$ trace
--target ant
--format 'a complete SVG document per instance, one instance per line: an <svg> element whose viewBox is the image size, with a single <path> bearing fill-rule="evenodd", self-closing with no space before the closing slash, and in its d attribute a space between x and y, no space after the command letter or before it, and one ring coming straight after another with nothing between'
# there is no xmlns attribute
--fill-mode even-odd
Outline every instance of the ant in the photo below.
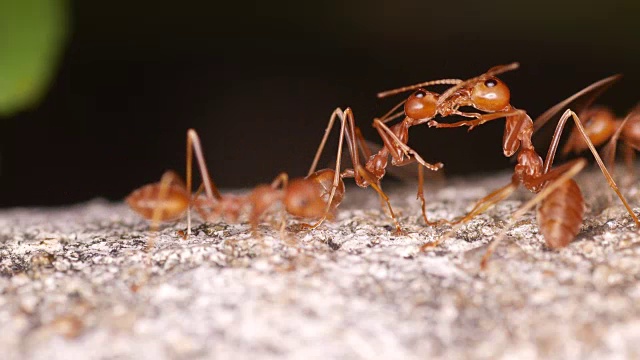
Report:
<svg viewBox="0 0 640 360"><path fill-rule="evenodd" d="M181 219L187 212L187 236L191 235L191 216L190 209L192 204L204 221L216 219L222 216L231 222L236 222L241 214L249 208L249 218L254 234L261 218L272 205L282 202L283 210L294 216L305 218L326 218L334 212L343 199L345 189L344 184L339 176L342 140L339 145L335 170L327 169L311 172L304 178L289 179L286 173L279 174L270 185L259 185L246 195L221 194L209 175L198 134L194 129L189 129L187 133L186 186L174 171L166 171L159 182L145 185L131 193L126 199L129 206L140 215L152 222L152 229L156 229L160 222ZM193 151L195 153L203 183L194 196L191 195ZM284 232L285 221L284 211L280 231ZM203 188L206 194L204 198L199 195ZM344 125L341 131L344 135Z"/></svg>
<svg viewBox="0 0 640 360"><path fill-rule="evenodd" d="M494 69L515 68L513 64L494 68L486 73L455 85L438 98L436 105L440 104L454 114L475 119L443 124L430 119L427 123L430 127L445 128L468 126L470 130L481 124L504 117L506 121L503 142L503 152L505 156L510 157L517 153L517 163L510 183L479 200L468 214L452 222L458 224L465 222L506 198L521 185L537 195L515 213L514 217L519 216L534 205L540 203L537 214L539 226L548 246L552 248L561 248L566 246L577 236L584 213L584 202L580 189L572 178L585 167L587 160L580 158L554 168L552 166L560 138L566 122L570 117L574 120L577 130L589 147L609 184L621 200L638 227L640 222L615 183L590 140L577 114L569 109L564 112L557 126L545 160L541 158L535 150L531 139L534 129L534 123L524 110L517 109L510 104L510 91L506 84L496 77ZM471 106L487 114L463 113L458 110L458 106ZM482 263L484 267L499 241L494 241L483 258ZM610 77L593 84L585 89L590 89L609 83ZM423 245L421 250L438 245L447 235L437 241Z"/></svg>
<svg viewBox="0 0 640 360"><path fill-rule="evenodd" d="M343 111L339 107L333 112L322 140L310 169L309 173L313 172L318 162L336 118L340 118L342 122L342 128L347 127L347 131L340 134L340 145L345 137L352 162L352 169L346 169L340 174L340 178L353 178L358 186L365 188L371 186L378 194L381 200L387 207L389 214L394 222L397 234L403 234L401 226L393 210L388 197L383 191L379 181L384 177L388 163L389 155L393 166L402 166L417 162L419 182L418 197L422 202L424 220L430 225L436 224L428 221L424 211L425 203L423 191L423 184L424 180L423 167L436 172L443 167L442 163L431 164L424 161L420 155L406 145L408 134L408 126L394 127L389 132L389 137L386 133L380 132L384 145L378 153L373 154L369 145L362 135L361 130L356 126L353 112L351 108L347 108ZM321 224L324 218L315 224L307 227L314 228ZM361 156L366 159L363 167ZM334 181L333 187L337 186Z"/></svg>
<svg viewBox="0 0 640 360"><path fill-rule="evenodd" d="M602 106L590 106L594 99L622 76L613 76L603 80L599 87L594 89L593 85L586 88L549 109L535 120L534 133L547 123L549 119L563 107L586 93L592 92L593 94L587 98L582 106L585 110L579 112L580 118L585 120L583 124L591 142L597 147L610 140L604 148L605 156L610 167L614 166L615 151L618 140L622 141L625 161L630 173L633 172L633 164L636 150L640 150L640 105L636 105L624 118L618 118L610 108ZM573 128L561 152L563 156L573 152L577 154L587 149L587 145Z"/></svg>
<svg viewBox="0 0 640 360"><path fill-rule="evenodd" d="M434 126L438 123L433 120L437 115L444 117L455 115L474 118L478 118L481 114L460 112L459 107L464 106L472 106L480 110L493 113L496 118L508 115L506 107L509 103L509 88L497 80L496 75L519 68L519 62L496 66L490 69L485 73L475 78L465 81L458 79L443 79L424 82L378 93L378 97L381 98L412 90L417 90L405 100L401 101L383 116L375 119L372 125L378 132L385 146L367 162L366 168L379 179L383 176L389 154L392 154L392 165L401 166L415 161L432 170L437 170L424 163L417 153L407 145L408 141L408 131L410 127L426 123L430 126ZM444 220L432 222L427 219L423 189L423 168L419 166L418 198L421 202L422 217L425 223L430 226L449 222ZM424 88L434 85L454 85L441 95ZM405 114L405 118L401 122L389 127L385 124ZM394 114L397 109L404 105L404 110ZM474 86L464 86L473 82ZM448 127L446 123L440 127ZM436 166L443 167L439 162Z"/></svg>
<svg viewBox="0 0 640 360"><path fill-rule="evenodd" d="M616 147L619 140L623 142L623 148L626 165L631 175L634 171L633 164L635 160L635 151L640 150L640 105L636 105L622 120L618 119L616 120L617 128L615 132L611 137L609 142L605 147L605 155L609 164L613 166L615 158ZM602 108L607 110L611 111L606 108Z"/></svg>

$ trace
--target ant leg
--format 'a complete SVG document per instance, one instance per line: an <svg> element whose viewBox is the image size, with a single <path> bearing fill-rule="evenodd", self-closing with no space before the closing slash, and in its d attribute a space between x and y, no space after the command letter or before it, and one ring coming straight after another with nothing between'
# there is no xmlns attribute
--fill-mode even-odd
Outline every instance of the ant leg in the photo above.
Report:
<svg viewBox="0 0 640 360"><path fill-rule="evenodd" d="M417 153L403 142L383 123L379 120L375 119L374 122L374 126L378 131L385 146L394 157L394 159L399 160L393 165L398 166L402 166L414 162L418 162L419 181L418 188L417 197L421 202L422 215L426 225L430 226L434 226L439 223L429 221L426 215L425 201L423 192L424 180L423 167L426 167L433 171L439 170L443 165L441 162L434 165L426 163ZM403 150L408 159L397 158L397 153L393 150L395 146ZM393 144L389 138L391 138L394 142Z"/></svg>
<svg viewBox="0 0 640 360"><path fill-rule="evenodd" d="M556 114L575 100L581 97L585 94L597 89L599 91L595 91L581 104L586 109L595 99L598 96L615 82L620 79L622 75L617 74L598 81L592 84L572 95L568 98L553 106L535 119L534 124L534 134Z"/></svg>
<svg viewBox="0 0 640 360"><path fill-rule="evenodd" d="M531 199L515 212L512 215L510 220L503 230L490 244L481 261L481 268L485 269L491 256L499 244L505 237L507 232L521 216L543 200L565 182L572 178L584 168L587 164L586 160L581 158L572 161L556 168L544 175L542 181L548 181L552 178L555 178Z"/></svg>
<svg viewBox="0 0 640 360"><path fill-rule="evenodd" d="M457 231L461 228L462 224L470 220L474 217L486 211L496 204L502 201L511 195L518 187L520 183L512 182L494 191L477 202L469 213L464 216L448 223L456 225L450 230L434 242L426 243L420 247L420 251L425 251L426 249L436 247L449 238Z"/></svg>
<svg viewBox="0 0 640 360"><path fill-rule="evenodd" d="M317 152L309 172L308 176L312 174L316 166L323 148L336 117L340 118L341 123L338 148L336 159L336 165L334 171L334 177L327 203L324 215L314 224L301 224L302 228L307 229L314 229L321 225L327 218L331 211L331 205L340 181L341 181L341 174L340 172L344 139L346 136L353 164L358 164L358 158L357 146L352 139L356 133L352 109L348 108L343 112L339 107L332 114L320 146ZM349 127L352 134L351 138L347 132L346 134L347 119L349 120Z"/></svg>
<svg viewBox="0 0 640 360"><path fill-rule="evenodd" d="M344 113L341 108L336 108L330 117L329 122L326 129L323 137L314 157L314 159L310 168L307 175L311 175L316 169L319 160L332 128L335 121L336 117L339 117L343 122L344 117Z"/></svg>
<svg viewBox="0 0 640 360"><path fill-rule="evenodd" d="M370 158L373 153L373 152L369 145L362 134L360 128L354 125L354 127L355 137L358 142L358 143L360 150L365 157L366 159Z"/></svg>
<svg viewBox="0 0 640 360"><path fill-rule="evenodd" d="M388 197L376 183L374 178L369 174L367 170L360 166L355 170L363 177L369 182L371 186L379 195L385 201L396 228L396 234L400 235L405 234L401 227L400 223L396 217L395 213L394 213Z"/></svg>
<svg viewBox="0 0 640 360"><path fill-rule="evenodd" d="M587 144L609 185L617 195L624 205L629 214L633 219L637 227L640 227L640 221L631 208L626 199L622 194L600 157L584 128L579 118L576 113L569 109L567 109L560 119L556 128L552 142L550 146L544 166L544 173L548 173L552 164L557 148L561 133L567 120L571 117L573 119L577 129Z"/></svg>
<svg viewBox="0 0 640 360"><path fill-rule="evenodd" d="M360 128L354 125L354 136L358 143L360 150L365 157L365 159L369 159L372 155L373 152L361 132ZM383 197L379 195L380 204L384 211L388 213L387 207ZM379 188L382 189L381 182L379 178L376 183Z"/></svg>
<svg viewBox="0 0 640 360"><path fill-rule="evenodd" d="M613 173L613 169L615 162L615 158L617 145L622 132L622 131L631 117L631 116L635 111L632 110L619 125L607 144L603 147L603 157L605 158L605 162ZM632 171L632 166L629 165L634 159L629 157L635 155L629 155L635 151L630 145L625 143L624 148L625 163L630 171Z"/></svg>
<svg viewBox="0 0 640 360"><path fill-rule="evenodd" d="M443 167L443 164L439 162L435 164L431 164L426 162L418 153L403 142L383 123L379 120L374 120L374 126L378 131L386 147L391 150L398 148L408 157L413 156L418 163L432 171L437 171ZM394 158L397 158L395 151L390 151L390 152ZM393 143L390 141L393 140Z"/></svg>
<svg viewBox="0 0 640 360"><path fill-rule="evenodd" d="M462 217L451 222L453 224L457 224L467 222L474 217L483 213L488 210L497 203L502 201L511 195L517 188L519 184L516 182L512 182L507 185L494 191L477 202L469 213Z"/></svg>
<svg viewBox="0 0 640 360"><path fill-rule="evenodd" d="M157 203L160 204L164 201L168 194L170 186L175 183L182 184L180 177L173 171L171 170L164 172L159 183L160 183L157 199ZM158 230L161 218L165 209L161 206L156 206L153 210L151 218L151 222L150 231L154 234L149 240L146 247L146 251L150 250L154 247L155 241L155 234Z"/></svg>
<svg viewBox="0 0 640 360"><path fill-rule="evenodd" d="M477 117L473 120L467 120L451 123L440 123L434 120L429 120L427 123L429 127L444 128L453 128L457 127L468 126L470 131L475 127L483 124L487 122L505 117L508 117L527 114L524 110L514 109L515 110L498 112L487 114L482 114L478 116L475 113L469 114L459 112L457 115L465 116L468 115L471 117Z"/></svg>
<svg viewBox="0 0 640 360"><path fill-rule="evenodd" d="M190 129L187 131L186 168L186 174L187 190L190 196L191 195L192 183L192 165L193 153L195 150L196 157L204 186L206 191L207 197L210 201L219 200L221 199L221 195L210 176L207 168L198 134L194 129ZM187 215L187 238L191 233L191 217L190 206Z"/></svg>
<svg viewBox="0 0 640 360"><path fill-rule="evenodd" d="M627 168L627 172L630 179L633 179L635 170L634 169L635 158L636 154L635 149L631 146L625 143L624 148L624 154L625 164Z"/></svg>
<svg viewBox="0 0 640 360"><path fill-rule="evenodd" d="M430 221L429 220L426 213L426 203L424 195L424 167L418 163L418 187L417 198L421 203L421 209L423 220L427 226L436 226L442 223L448 223L446 220Z"/></svg>
<svg viewBox="0 0 640 360"><path fill-rule="evenodd" d="M418 187L416 200L420 200L421 204L421 209L423 220L427 226L436 226L445 223L450 223L449 221L442 219L435 221L429 221L426 212L426 203L424 195L424 166L418 163ZM404 166L413 163L417 162L415 158L408 158L399 163L396 163L395 166ZM386 205L382 202L383 207Z"/></svg>
<svg viewBox="0 0 640 360"><path fill-rule="evenodd" d="M271 184L271 188L275 189L282 184L283 191L287 189L289 177L288 174L283 172L278 175ZM281 212L281 218L280 233L283 240L285 237L286 214L286 210L283 205Z"/></svg>

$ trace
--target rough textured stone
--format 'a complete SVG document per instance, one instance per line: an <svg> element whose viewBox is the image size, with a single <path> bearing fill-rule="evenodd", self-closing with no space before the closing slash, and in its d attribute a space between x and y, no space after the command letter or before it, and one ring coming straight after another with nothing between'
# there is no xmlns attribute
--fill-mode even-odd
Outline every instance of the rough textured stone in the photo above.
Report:
<svg viewBox="0 0 640 360"><path fill-rule="evenodd" d="M397 237L373 190L349 188L336 220L310 232L295 232L296 219L289 219L289 239L282 239L266 220L255 239L246 224L195 224L195 235L185 241L176 234L186 223L166 224L157 236L149 234L146 223L121 204L96 201L59 209L12 209L0 211L0 352L2 359L139 358L261 358L408 359L429 358L640 358L640 236L618 199L611 199L603 178L595 171L578 177L590 207L577 240L564 249L554 252L545 246L532 210L516 223L484 272L478 264L491 239L502 231L510 216L529 195L523 190L462 227L456 235L428 253L419 253L419 245L436 239L451 228L445 225L434 228L422 226L414 186L389 187L389 193L408 234ZM508 181L508 173L497 176L453 181L427 192L429 217L450 219L464 213L473 201ZM638 183L624 188L633 206L637 205ZM155 237L155 247L148 253L143 250L151 235Z"/></svg>

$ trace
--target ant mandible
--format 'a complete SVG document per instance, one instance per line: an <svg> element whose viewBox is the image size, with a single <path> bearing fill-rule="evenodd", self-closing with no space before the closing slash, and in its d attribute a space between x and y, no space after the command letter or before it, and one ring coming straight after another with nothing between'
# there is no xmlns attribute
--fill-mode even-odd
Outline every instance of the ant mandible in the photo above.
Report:
<svg viewBox="0 0 640 360"><path fill-rule="evenodd" d="M552 169L553 162L565 123L570 118L574 120L578 132L587 144L609 184L621 200L638 227L640 222L619 190L590 140L577 114L569 109L564 112L556 128L551 145L544 161L536 152L531 140L534 128L534 123L525 111L517 109L510 104L508 87L496 78L481 76L466 81L457 85L449 91L447 96L464 100L478 86L486 86L489 79L496 90L490 97L495 104L502 104L501 110L496 105L494 113L474 115L475 119L448 124L440 124L432 120L429 126L440 127L454 127L467 126L471 128L502 117L506 118L505 130L503 140L503 152L508 158L517 152L517 161L511 183L491 193L478 201L469 213L454 222L459 224L467 221L509 196L520 184L537 195L513 215L518 216L534 205L540 203L538 210L538 223L548 246L552 248L560 248L569 244L578 233L584 212L584 201L578 185L572 178L587 165L585 159L577 159ZM614 76L595 83L580 92L608 84ZM483 266L485 265L498 242L494 241L483 258ZM440 244L445 236L438 241L423 245L422 249ZM439 100L445 103L451 100L443 95ZM486 107L478 110L488 111Z"/></svg>
<svg viewBox="0 0 640 360"><path fill-rule="evenodd" d="M204 221L214 220L222 217L231 222L236 222L242 213L249 209L249 218L254 234L261 218L270 207L277 203L283 203L283 210L294 216L305 218L326 218L331 216L343 199L345 189L344 184L339 176L342 145L342 140L339 146L335 169L324 169L312 172L304 178L290 179L286 173L282 173L269 185L259 185L246 195L221 194L210 177L205 161L199 136L195 130L189 129L187 133L187 167L186 186L174 171L166 171L159 182L145 185L131 193L126 199L129 206L141 216L151 221L151 228L156 229L160 222L181 219L187 212L187 236L191 235L191 216L190 209L192 204ZM203 184L195 195L191 195L192 179L192 167L193 151L195 153ZM285 219L283 215L280 231L284 232ZM206 195L203 199L199 194L203 188ZM344 135L344 125L341 131Z"/></svg>

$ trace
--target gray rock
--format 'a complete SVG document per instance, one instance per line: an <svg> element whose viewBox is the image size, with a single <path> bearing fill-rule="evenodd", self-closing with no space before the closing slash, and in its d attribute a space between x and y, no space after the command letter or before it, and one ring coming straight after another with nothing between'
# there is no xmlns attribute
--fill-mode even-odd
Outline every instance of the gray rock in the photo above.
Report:
<svg viewBox="0 0 640 360"><path fill-rule="evenodd" d="M59 209L11 209L0 212L0 349L3 359L98 359L287 358L296 359L549 358L611 359L640 357L640 239L636 227L617 199L612 199L600 173L591 170L578 178L590 206L580 234L567 248L555 252L544 245L533 210L515 223L484 272L478 266L490 240L503 231L510 216L530 195L523 190L458 229L454 236L430 251L421 254L419 247L451 230L447 224L434 228L423 226L413 186L387 187L407 234L394 235L392 224L380 207L375 191L349 188L336 220L309 232L294 231L298 219L289 219L288 239L283 239L268 221L278 221L277 212L259 227L260 238L253 238L247 224L194 224L195 234L185 241L177 233L186 223L165 224L157 235L148 233L148 224L123 205L99 200ZM475 200L509 181L509 173L496 176L460 180L427 188L429 217L451 219L464 213ZM638 183L623 188L633 206L637 206ZM143 250L152 236L156 245L149 253Z"/></svg>

